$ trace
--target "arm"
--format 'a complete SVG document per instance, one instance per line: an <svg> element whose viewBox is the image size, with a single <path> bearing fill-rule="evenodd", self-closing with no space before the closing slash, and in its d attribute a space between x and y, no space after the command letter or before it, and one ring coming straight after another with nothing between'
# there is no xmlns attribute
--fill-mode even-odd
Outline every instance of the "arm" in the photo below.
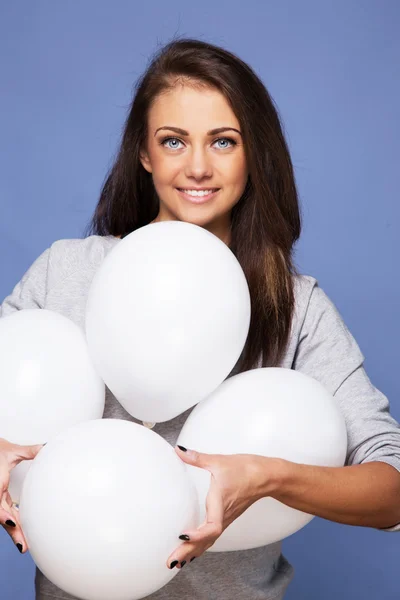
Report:
<svg viewBox="0 0 400 600"><path fill-rule="evenodd" d="M261 496L270 496L291 507L322 518L349 525L379 528L389 528L400 522L400 473L390 465L382 462L373 462L339 468L331 467L319 467L297 464L287 461L279 461L273 481L266 474L270 468L269 464L264 465L264 474L259 476L263 482Z"/></svg>
<svg viewBox="0 0 400 600"><path fill-rule="evenodd" d="M208 470L212 474L210 489L207 498L207 517L205 523L196 530L181 532L184 543L170 555L166 564L176 566L176 562L191 560L193 556L198 556L210 547L227 527L258 499L270 496L295 509L341 523L396 531L400 529L400 426L390 414L388 399L372 385L363 367L364 358L358 346L343 322L338 312L320 288L316 287L310 297L296 347L296 351L292 367L320 381L332 394L338 403L346 422L348 437L348 449L345 467L319 467L295 463L281 459L252 455L212 455L178 447L176 451L185 463Z"/></svg>
<svg viewBox="0 0 400 600"><path fill-rule="evenodd" d="M390 406L387 397L372 384L363 366L364 358L356 342L333 304L320 288L316 287L311 295L295 356L294 367L324 384L333 394L346 421L348 440L346 468L324 468L290 464L284 466L278 492L279 498L289 505L330 520L353 525L381 528L389 528L400 522L400 426L390 413ZM400 526L393 529L400 530Z"/></svg>
<svg viewBox="0 0 400 600"><path fill-rule="evenodd" d="M21 446L1 438L1 430L0 432L0 523L11 537L21 553L25 553L27 549L27 544L21 528L18 511L13 504L8 489L11 470L22 460L32 460L42 446ZM44 308L45 304L49 255L50 255L50 248L40 255L16 285L11 294L6 297L0 307L0 317L6 317L19 310Z"/></svg>

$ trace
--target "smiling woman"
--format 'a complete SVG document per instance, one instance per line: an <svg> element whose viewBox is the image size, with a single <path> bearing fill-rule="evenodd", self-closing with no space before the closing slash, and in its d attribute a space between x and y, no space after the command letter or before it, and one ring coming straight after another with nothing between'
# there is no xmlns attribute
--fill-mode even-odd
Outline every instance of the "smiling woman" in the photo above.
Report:
<svg viewBox="0 0 400 600"><path fill-rule="evenodd" d="M300 213L291 159L274 104L266 88L249 66L230 52L203 42L187 39L170 43L159 51L139 81L125 126L120 150L104 186L89 232L99 235L123 236L153 221L176 220L188 222L204 227L229 245L239 261L246 276L252 300L252 315L249 334L238 368L245 370L255 365L261 354L263 366L276 364L283 355L290 331L294 304L294 269L292 259L293 246L300 234Z"/></svg>
<svg viewBox="0 0 400 600"><path fill-rule="evenodd" d="M186 39L171 42L158 52L138 82L115 162L106 179L86 239L57 241L38 258L0 307L0 317L25 308L46 308L67 316L84 329L84 316L91 282L107 254L126 235L155 221L179 220L203 227L225 242L237 258L246 277L251 297L251 325L243 352L231 375L266 365L297 370L318 380L334 395L345 420L349 437L345 467L319 467L251 454L203 454L195 448L176 448L182 461L211 472L206 521L196 530L182 531L170 555L165 557L165 568L187 568L148 599L157 600L189 599L194 600L282 600L294 571L282 555L280 542L245 551L206 553L223 531L257 500L268 496L300 511L341 523L396 531L400 529L400 427L390 414L388 399L372 385L363 367L364 357L337 310L313 277L299 275L293 267L292 252L301 228L298 198L291 160L276 108L262 81L247 64L225 49L196 40ZM22 447L0 440L0 521L23 553L28 547L7 490L9 473L18 461L35 457L38 447ZM153 430L174 446L190 411L155 426ZM37 571L36 600L72 599ZM127 414L108 389L104 416L138 422Z"/></svg>
<svg viewBox="0 0 400 600"><path fill-rule="evenodd" d="M147 143L141 155L141 164L153 177L153 182L159 201L158 221L175 219L190 222L204 227L228 243L230 239L231 211L244 193L248 177L245 152L238 120L228 102L221 92L211 88L195 86L183 82L155 99L149 111ZM171 125L158 126L160 123L175 123ZM172 133L178 134L182 138L172 137ZM229 133L230 137L220 135ZM167 130L170 136L165 136Z"/></svg>

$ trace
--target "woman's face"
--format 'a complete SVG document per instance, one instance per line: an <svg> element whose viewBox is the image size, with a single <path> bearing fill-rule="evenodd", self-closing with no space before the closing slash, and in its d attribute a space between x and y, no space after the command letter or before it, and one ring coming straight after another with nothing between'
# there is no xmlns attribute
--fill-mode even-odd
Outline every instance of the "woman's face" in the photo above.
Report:
<svg viewBox="0 0 400 600"><path fill-rule="evenodd" d="M228 243L230 239L230 216L232 208L239 200L245 188L248 176L244 148L238 120L225 98L219 91L211 88L196 89L187 85L179 85L156 99L149 112L147 148L141 152L141 164L151 174L161 206L156 221L175 220L188 222L204 227Z"/></svg>

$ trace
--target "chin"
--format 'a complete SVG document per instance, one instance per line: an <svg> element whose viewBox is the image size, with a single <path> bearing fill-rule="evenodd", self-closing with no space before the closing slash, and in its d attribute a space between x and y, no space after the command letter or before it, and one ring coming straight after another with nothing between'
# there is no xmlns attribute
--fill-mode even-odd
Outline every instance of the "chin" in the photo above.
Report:
<svg viewBox="0 0 400 600"><path fill-rule="evenodd" d="M202 217L198 216L194 216L192 217L186 217L178 220L188 223L208 229L211 227L214 221L215 220Z"/></svg>
<svg viewBox="0 0 400 600"><path fill-rule="evenodd" d="M204 227L207 226L217 219L218 219L219 215L215 215L215 211L204 210L205 207L194 207L187 210L180 210L174 211L174 218L180 221L185 222Z"/></svg>

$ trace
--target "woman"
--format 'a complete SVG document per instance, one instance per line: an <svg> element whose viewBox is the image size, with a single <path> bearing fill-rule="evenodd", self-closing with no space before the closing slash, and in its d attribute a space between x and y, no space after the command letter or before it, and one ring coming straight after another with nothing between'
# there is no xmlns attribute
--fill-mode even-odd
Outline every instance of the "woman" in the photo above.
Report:
<svg viewBox="0 0 400 600"><path fill-rule="evenodd" d="M335 396L346 419L349 436L347 463L344 468L321 468L250 455L216 456L196 453L194 449L176 448L181 460L209 470L213 473L207 508L207 522L196 531L183 531L176 549L166 560L167 567L180 569L197 556L198 560L150 598L157 600L181 598L196 600L225 599L282 599L291 579L293 570L281 554L281 543L242 552L204 554L225 528L259 497L272 496L290 506L336 522L392 530L400 530L400 433L398 423L390 416L387 398L372 386L364 370L362 354L333 305L313 278L297 275L292 262L292 249L300 233L300 215L292 165L275 107L262 83L247 65L225 50L196 40L174 41L159 52L138 84L126 125L119 154L104 186L86 240L59 240L39 257L0 308L3 316L24 308L45 308L59 312L83 327L86 296L93 276L106 254L127 234L153 221L180 220L202 226L223 240L235 253L247 278L252 298L252 317L249 336L234 373L262 366L292 367L320 380ZM32 459L41 447L20 447L3 440L0 450L2 495L0 520L22 552L28 549L7 491L9 470L21 459ZM169 422L157 424L154 430L174 445L190 410ZM71 598L37 573L36 582L37 600ZM133 420L107 390L105 416Z"/></svg>

